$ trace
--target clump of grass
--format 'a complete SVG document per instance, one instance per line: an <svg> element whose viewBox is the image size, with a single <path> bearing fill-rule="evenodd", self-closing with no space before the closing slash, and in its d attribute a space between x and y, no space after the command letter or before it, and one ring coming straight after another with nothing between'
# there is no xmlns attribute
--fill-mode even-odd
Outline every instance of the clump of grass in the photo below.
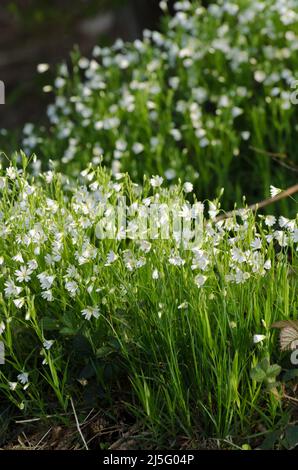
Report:
<svg viewBox="0 0 298 470"><path fill-rule="evenodd" d="M26 173L27 163L24 158L22 170L11 165L0 176L1 247L0 270L0 337L5 346L6 362L0 369L0 387L2 399L27 415L34 412L42 415L52 409L68 410L70 396L78 405L91 398L103 407L122 396L127 407L151 432L159 445L180 435L194 437L199 432L209 437L237 436L238 440L254 433L259 422L269 430L287 413L280 398L251 378L251 370L265 358L272 363L282 361L270 324L279 319L297 318L297 219L257 215L245 209L237 216L217 222L220 205L219 200L202 203L197 201L190 183L164 188L162 177L145 178L142 187L125 175L113 179L106 170L90 166L79 175L79 181L75 184L61 173L49 171L33 177ZM156 224L148 225L147 212L154 215ZM122 225L123 201L126 202L126 224ZM113 209L122 210L120 218L112 219ZM170 232L161 232L166 225Z"/></svg>
<svg viewBox="0 0 298 470"><path fill-rule="evenodd" d="M112 168L114 174L127 170L135 181L142 181L144 173L149 175L158 173L170 182L177 182L179 178L194 182L201 198L214 197L221 186L225 188L224 201L227 208L247 194L252 203L268 194L270 184L283 188L295 180L296 151L297 127L296 82L298 35L298 10L296 1L237 1L218 1L205 8L198 2L176 2L174 17L165 18L162 32L144 30L143 39L129 44L119 40L110 48L95 46L91 60L74 53L72 70L62 64L54 84L55 102L48 107L49 129L38 129L29 124L25 126L23 144L28 154L36 150L44 165L51 159L55 167L70 174L77 174L91 161L97 165L103 155L104 164ZM287 202L283 201L283 211L286 215ZM281 157L273 158L270 152Z"/></svg>

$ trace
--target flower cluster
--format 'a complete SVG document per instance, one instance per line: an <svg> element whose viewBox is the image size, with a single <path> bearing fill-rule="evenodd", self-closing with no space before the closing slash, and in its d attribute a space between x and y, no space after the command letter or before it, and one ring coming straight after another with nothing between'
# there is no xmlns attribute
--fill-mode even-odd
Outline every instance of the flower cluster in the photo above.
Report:
<svg viewBox="0 0 298 470"><path fill-rule="evenodd" d="M107 178L105 172L91 167L81 173L81 186L69 187L66 179L61 193L47 190L48 173L41 174L36 182L31 183L22 173L12 179L13 168L9 167L1 178L1 216L0 227L2 248L1 267L4 297L19 309L25 305L27 296L33 293L49 303L58 299L61 291L72 299L80 299L84 290L90 303L93 293L100 290L101 282L98 274L118 264L130 271L149 265L154 280L158 278L158 271L152 263L152 254L160 244L165 244L159 265L168 264L194 273L193 280L201 287L209 277L214 277L215 266L226 270L225 279L230 282L243 283L252 276L264 276L272 267L272 247L276 244L281 248L294 249L298 241L297 220L284 217L263 216L257 225L251 212L245 209L239 212L240 218L232 217L218 221L219 201L208 203L210 218L202 221L198 237L192 240L196 231L185 231L183 223L196 219L197 213L204 213L204 204L196 201L192 206L184 197L183 186L177 185L168 190L161 187L162 177L151 177L149 188L142 190L136 183L130 204L124 208L126 216L125 224L109 232L108 240L98 234L98 227L107 227L110 222L111 211L124 196L130 183L128 179L114 181ZM163 211L155 213L156 231L152 231L152 220L143 219L145 209L155 208L157 201L164 208L176 209L175 221L163 218ZM85 305L82 314L88 319L99 316L98 308ZM52 187L58 188L58 181L64 181L60 174L51 173ZM7 201L14 193L13 206L8 210ZM163 230L167 220L170 228L165 238ZM181 221L182 233L177 231L177 220Z"/></svg>
<svg viewBox="0 0 298 470"><path fill-rule="evenodd" d="M198 2L182 1L175 4L176 15L168 19L165 32L144 30L143 39L128 45L119 39L111 48L95 46L92 59L77 56L71 73L65 64L61 66L54 85L56 100L48 109L50 128L50 143L46 133L27 124L24 129L23 145L28 153L36 149L41 157L47 157L55 165L75 174L91 161L96 165L102 161L113 169L114 176L127 170L134 180L142 180L144 172L149 175L158 173L169 182L177 181L178 177L196 184L203 197L213 197L215 188L225 186L225 200L234 203L235 186L239 185L243 193L259 191L261 198L269 190L267 181L276 181L283 186L290 173L259 151L285 152L295 162L295 142L297 130L297 107L291 103L292 86L296 80L298 39L297 31L298 15L297 1L293 0L232 1L218 1L204 8ZM36 171L40 168L41 160L34 163ZM247 189L247 178L252 182Z"/></svg>
<svg viewBox="0 0 298 470"><path fill-rule="evenodd" d="M63 389L69 366L78 377L78 366L69 347L70 338L83 336L90 341L95 352L90 351L92 362L98 353L101 361L110 354L109 337L123 334L123 340L128 343L134 329L130 330L129 323L135 321L150 332L148 322L155 321L157 330L163 328L164 322L171 322L173 328L186 316L194 314L198 322L207 307L210 317L206 324L213 318L223 323L227 321L233 335L242 334L237 325L245 321L245 340L249 347L263 348L269 336L266 325L270 324L269 313L263 313L267 323L260 319L253 322L244 320L242 309L250 307L252 292L262 293L261 284L272 290L278 279L283 279L289 289L288 272L291 268L287 253L292 253L292 264L297 265L298 220L272 216L257 216L247 209L240 210L232 217L223 220L218 217L220 210L219 199L203 203L196 200L189 182L166 188L161 176L152 176L143 187L131 181L128 176L113 178L104 170L90 166L81 172L78 182L74 184L65 176L54 171L43 173L34 178L12 166L0 174L0 231L1 235L0 280L0 339L5 345L7 363L0 371L0 386L8 398L22 410L32 397L38 396L42 387L50 385L64 408L67 401ZM108 238L103 237L100 228L109 226L112 209L120 206L121 211L125 213L126 223L110 231ZM145 211L158 205L164 209L154 214L157 219L152 233L152 219L146 225ZM213 313L217 303L221 305L234 305L230 313L220 311L220 318ZM126 208L122 206L125 195L129 195ZM244 290L246 294L246 307L242 305ZM199 215L199 232L194 230ZM169 229L164 237L164 228L168 224ZM79 383L89 382L82 376ZM174 219L167 216L175 211ZM165 207L170 208L165 218Z"/></svg>

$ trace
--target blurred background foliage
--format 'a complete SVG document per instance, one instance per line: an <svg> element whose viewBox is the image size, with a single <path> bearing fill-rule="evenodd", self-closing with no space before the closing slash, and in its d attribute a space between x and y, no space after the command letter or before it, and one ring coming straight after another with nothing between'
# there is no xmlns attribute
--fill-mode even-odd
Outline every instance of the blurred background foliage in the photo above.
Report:
<svg viewBox="0 0 298 470"><path fill-rule="evenodd" d="M109 45L118 37L130 41L140 37L144 28L159 29L161 12L158 0L1 0L0 7L0 79L6 84L6 107L0 110L0 128L16 130L28 121L37 122L42 121L45 117L45 109L52 96L42 92L45 78L36 73L36 68L39 63L57 64L63 61L69 61L70 57L69 52L77 45L82 53L88 56L95 44ZM55 75L55 67L51 67L53 75L47 75L48 83ZM170 7L175 2L169 1Z"/></svg>
<svg viewBox="0 0 298 470"><path fill-rule="evenodd" d="M53 26L60 28L67 29L72 28L73 22L83 17L90 16L97 13L101 8L102 10L113 7L117 7L126 2L122 0L78 0L74 2L70 0L50 0L25 0L23 1L8 1L6 6L7 12L11 14L21 27L29 34L39 34L46 31Z"/></svg>

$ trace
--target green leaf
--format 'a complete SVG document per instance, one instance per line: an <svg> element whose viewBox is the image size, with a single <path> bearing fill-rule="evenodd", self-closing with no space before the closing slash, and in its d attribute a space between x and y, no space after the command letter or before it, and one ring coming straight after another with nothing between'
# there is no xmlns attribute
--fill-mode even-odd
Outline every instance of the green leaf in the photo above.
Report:
<svg viewBox="0 0 298 470"><path fill-rule="evenodd" d="M62 327L64 328L60 329L60 333L63 335L65 335L74 336L77 332L77 330L75 330L72 328L66 327Z"/></svg>
<svg viewBox="0 0 298 470"><path fill-rule="evenodd" d="M282 443L287 449L291 449L295 448L298 444L298 425L291 425L287 427L285 432L285 436L282 442Z"/></svg>
<svg viewBox="0 0 298 470"><path fill-rule="evenodd" d="M69 327L73 327L77 324L76 319L71 311L66 311L63 316L62 321L65 326Z"/></svg>
<svg viewBox="0 0 298 470"><path fill-rule="evenodd" d="M80 380L83 379L90 379L90 378L95 376L96 373L95 368L92 363L88 363L80 372L78 377Z"/></svg>
<svg viewBox="0 0 298 470"><path fill-rule="evenodd" d="M71 311L66 311L63 316L62 321L64 327L61 328L60 332L61 334L73 336L76 335L79 330L77 319L76 319Z"/></svg>
<svg viewBox="0 0 298 470"><path fill-rule="evenodd" d="M253 370L252 368L250 375L252 380L254 380L258 382L263 382L266 378L266 373L260 366L256 366Z"/></svg>
<svg viewBox="0 0 298 470"><path fill-rule="evenodd" d="M77 334L73 339L73 348L76 353L83 357L88 357L93 356L93 351L92 347L90 343L85 336L81 335L82 334Z"/></svg>
<svg viewBox="0 0 298 470"><path fill-rule="evenodd" d="M282 378L283 383L284 382L287 382L292 380L298 377L298 369L290 369L292 370L287 370L284 374Z"/></svg>
<svg viewBox="0 0 298 470"><path fill-rule="evenodd" d="M107 345L106 345L99 348L96 351L96 356L99 360L100 359L104 358L111 354L115 352L114 349Z"/></svg>
<svg viewBox="0 0 298 470"><path fill-rule="evenodd" d="M270 450L274 449L274 447L275 443L279 440L281 432L282 431L273 431L268 434L259 448L263 450Z"/></svg>
<svg viewBox="0 0 298 470"><path fill-rule="evenodd" d="M252 450L250 445L248 444L243 444L241 448L243 449L241 450Z"/></svg>
<svg viewBox="0 0 298 470"><path fill-rule="evenodd" d="M87 407L93 407L97 406L98 402L98 400L103 400L106 396L105 392L102 387L99 386L94 383L89 383L84 389L84 402Z"/></svg>
<svg viewBox="0 0 298 470"><path fill-rule="evenodd" d="M272 364L274 365L269 366L266 372L268 377L271 378L275 378L279 375L281 371L281 367L277 364Z"/></svg>
<svg viewBox="0 0 298 470"><path fill-rule="evenodd" d="M270 362L268 358L266 357L264 358L263 358L259 364L260 368L264 371L266 372L270 366Z"/></svg>
<svg viewBox="0 0 298 470"><path fill-rule="evenodd" d="M59 329L59 325L60 326L57 320L50 317L43 317L41 320L41 329L44 331L51 331Z"/></svg>

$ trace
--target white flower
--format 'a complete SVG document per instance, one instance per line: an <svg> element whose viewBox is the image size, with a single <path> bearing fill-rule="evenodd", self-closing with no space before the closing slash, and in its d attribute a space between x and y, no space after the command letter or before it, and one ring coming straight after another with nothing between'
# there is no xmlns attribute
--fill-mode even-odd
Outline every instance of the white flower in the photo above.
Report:
<svg viewBox="0 0 298 470"><path fill-rule="evenodd" d="M271 215L269 215L265 217L265 221L264 221L267 226L269 227L273 226L276 222L276 217Z"/></svg>
<svg viewBox="0 0 298 470"><path fill-rule="evenodd" d="M150 178L150 182L152 186L153 187L159 187L161 186L163 182L163 178L160 176L152 176L151 180Z"/></svg>
<svg viewBox="0 0 298 470"><path fill-rule="evenodd" d="M134 143L132 147L132 151L137 155L143 152L144 148L144 145L139 142L135 142L137 143Z"/></svg>
<svg viewBox="0 0 298 470"><path fill-rule="evenodd" d="M52 255L48 254L47 254L44 259L45 259L46 264L50 266L53 266L55 263L54 257Z"/></svg>
<svg viewBox="0 0 298 470"><path fill-rule="evenodd" d="M183 303L178 306L179 311L180 310L183 309L187 309L188 307L188 303L189 302L185 301Z"/></svg>
<svg viewBox="0 0 298 470"><path fill-rule="evenodd" d="M173 169L170 168L166 170L165 173L164 173L167 180L173 180L176 176L176 171Z"/></svg>
<svg viewBox="0 0 298 470"><path fill-rule="evenodd" d="M257 70L259 71L255 71L254 76L255 80L259 83L265 82L263 81L266 79L266 75L264 71L263 71Z"/></svg>
<svg viewBox="0 0 298 470"><path fill-rule="evenodd" d="M46 350L50 350L54 343L54 340L44 340L43 345Z"/></svg>
<svg viewBox="0 0 298 470"><path fill-rule="evenodd" d="M178 212L179 217L183 218L187 220L191 220L192 216L192 209L190 205L188 204L183 204L182 209L182 210Z"/></svg>
<svg viewBox="0 0 298 470"><path fill-rule="evenodd" d="M16 388L18 384L17 382L8 382L10 390L14 391Z"/></svg>
<svg viewBox="0 0 298 470"><path fill-rule="evenodd" d="M96 307L92 307L91 306L87 307L81 311L82 315L89 321L92 317L98 318L100 314L99 311L100 310Z"/></svg>
<svg viewBox="0 0 298 470"><path fill-rule="evenodd" d="M105 266L109 266L113 263L118 259L118 255L113 252L115 251L111 250L108 254L107 256L107 260L106 261Z"/></svg>
<svg viewBox="0 0 298 470"><path fill-rule="evenodd" d="M55 299L53 297L52 290L50 289L43 291L41 293L42 298L50 302L51 302Z"/></svg>
<svg viewBox="0 0 298 470"><path fill-rule="evenodd" d="M12 258L14 261L18 261L19 262L24 263L24 261L21 253L19 253Z"/></svg>
<svg viewBox="0 0 298 470"><path fill-rule="evenodd" d="M11 166L7 168L6 171L7 176L12 180L16 179L17 175L17 170L12 166Z"/></svg>
<svg viewBox="0 0 298 470"><path fill-rule="evenodd" d="M172 129L170 132L170 133L174 139L174 140L178 142L182 139L182 135L179 129Z"/></svg>
<svg viewBox="0 0 298 470"><path fill-rule="evenodd" d="M57 77L55 81L55 87L58 88L63 88L66 82L64 78L60 77Z"/></svg>
<svg viewBox="0 0 298 470"><path fill-rule="evenodd" d="M65 283L65 287L68 292L73 296L75 295L78 289L78 284L74 281L68 281Z"/></svg>
<svg viewBox="0 0 298 470"><path fill-rule="evenodd" d="M154 269L152 273L152 279L157 280L159 277L159 273L157 269Z"/></svg>
<svg viewBox="0 0 298 470"><path fill-rule="evenodd" d="M18 381L23 385L27 384L28 382L28 373L24 372L20 374L17 377Z"/></svg>
<svg viewBox="0 0 298 470"><path fill-rule="evenodd" d="M268 244L272 242L274 238L274 235L272 234L268 234L270 235L266 235L265 238Z"/></svg>
<svg viewBox="0 0 298 470"><path fill-rule="evenodd" d="M193 184L190 182L185 182L183 186L184 191L185 193L189 193L193 191Z"/></svg>
<svg viewBox="0 0 298 470"><path fill-rule="evenodd" d="M85 57L81 57L78 63L79 67L83 69L84 69L88 68L89 64L89 59L88 59Z"/></svg>
<svg viewBox="0 0 298 470"><path fill-rule="evenodd" d="M196 285L200 288L201 287L204 285L207 279L207 276L201 275L197 275L194 280L195 280Z"/></svg>
<svg viewBox="0 0 298 470"><path fill-rule="evenodd" d="M295 227L295 220L291 220L285 217L281 216L280 216L278 220L278 222L281 228L286 228L290 230L291 231L293 231Z"/></svg>
<svg viewBox="0 0 298 470"><path fill-rule="evenodd" d="M241 251L240 249L235 247L231 249L231 254L232 260L238 262L238 263L242 263L246 261L246 254Z"/></svg>
<svg viewBox="0 0 298 470"><path fill-rule="evenodd" d="M238 284L239 284L243 283L250 278L250 274L248 272L244 272L239 269L236 270L235 278L235 282Z"/></svg>
<svg viewBox="0 0 298 470"><path fill-rule="evenodd" d="M53 171L49 171L45 173L45 179L48 184L49 184L53 181L54 175Z"/></svg>
<svg viewBox="0 0 298 470"><path fill-rule="evenodd" d="M75 266L71 265L67 268L67 276L75 279L79 279L79 277L80 277L78 272Z"/></svg>
<svg viewBox="0 0 298 470"><path fill-rule="evenodd" d="M149 253L151 249L152 246L150 242L146 240L142 240L141 242L140 240L140 247L141 251L146 252L144 253Z"/></svg>
<svg viewBox="0 0 298 470"><path fill-rule="evenodd" d="M253 341L255 344L260 343L265 339L266 339L266 336L261 334L255 334L253 337Z"/></svg>
<svg viewBox="0 0 298 470"><path fill-rule="evenodd" d="M209 208L208 213L211 219L214 219L218 213L219 212L217 207L213 202L209 202Z"/></svg>
<svg viewBox="0 0 298 470"><path fill-rule="evenodd" d="M183 266L185 264L185 260L184 260L179 256L174 256L169 258L169 263L172 265L179 266Z"/></svg>
<svg viewBox="0 0 298 470"><path fill-rule="evenodd" d="M5 323L2 321L0 324L0 336L5 330Z"/></svg>
<svg viewBox="0 0 298 470"><path fill-rule="evenodd" d="M193 257L191 268L192 270L196 269L200 269L204 271L206 270L209 264L209 261L207 253L204 250L196 249L191 250L194 252L194 259Z"/></svg>
<svg viewBox="0 0 298 470"><path fill-rule="evenodd" d="M241 115L242 113L243 115L243 110L240 108L236 106L235 105L232 109L232 116L235 118Z"/></svg>
<svg viewBox="0 0 298 470"><path fill-rule="evenodd" d="M277 195L281 192L282 192L282 190L273 186L274 185L270 185L270 193L271 197L275 197Z"/></svg>
<svg viewBox="0 0 298 470"><path fill-rule="evenodd" d="M269 270L271 269L271 261L269 258L264 264L264 269Z"/></svg>
<svg viewBox="0 0 298 470"><path fill-rule="evenodd" d="M279 230L274 232L274 237L278 242L280 246L284 247L288 245L288 238L284 231Z"/></svg>
<svg viewBox="0 0 298 470"><path fill-rule="evenodd" d="M13 301L16 307L18 308L22 308L22 306L23 306L25 302L25 298L23 296L22 298L14 299Z"/></svg>
<svg viewBox="0 0 298 470"><path fill-rule="evenodd" d="M166 12L168 7L167 6L167 0L162 0L159 2L159 6L162 11Z"/></svg>
<svg viewBox="0 0 298 470"><path fill-rule="evenodd" d="M49 64L47 63L41 63L37 65L37 69L38 73L42 74L43 73L44 73L49 70Z"/></svg>
<svg viewBox="0 0 298 470"><path fill-rule="evenodd" d="M252 250L258 250L262 248L262 244L261 239L257 237L258 238L256 238L252 241L250 246L254 249Z"/></svg>
<svg viewBox="0 0 298 470"><path fill-rule="evenodd" d="M52 285L55 278L55 275L48 275L48 273L47 272L43 272L38 275L37 276L40 282L42 289L46 290L50 289Z"/></svg>
<svg viewBox="0 0 298 470"><path fill-rule="evenodd" d="M5 296L8 297L12 297L18 295L19 295L22 290L22 288L18 286L16 286L12 280L9 280L5 282L5 290L4 288Z"/></svg>
<svg viewBox="0 0 298 470"><path fill-rule="evenodd" d="M20 269L15 271L16 278L18 282L29 282L31 278L32 270L26 266L21 266Z"/></svg>
<svg viewBox="0 0 298 470"><path fill-rule="evenodd" d="M250 137L250 132L248 131L243 131L242 133L241 131L241 136L243 140L247 141Z"/></svg>
<svg viewBox="0 0 298 470"><path fill-rule="evenodd" d="M38 265L37 261L34 258L33 260L29 260L27 263L27 264L29 268L32 272L36 269L37 269Z"/></svg>
<svg viewBox="0 0 298 470"><path fill-rule="evenodd" d="M94 125L94 127L96 130L100 130L103 129L103 121L96 121Z"/></svg>
<svg viewBox="0 0 298 470"><path fill-rule="evenodd" d="M43 89L44 93L50 93L52 90L52 86L50 85L45 85L44 87L43 85L42 91ZM51 112L49 111L48 111L49 113Z"/></svg>

